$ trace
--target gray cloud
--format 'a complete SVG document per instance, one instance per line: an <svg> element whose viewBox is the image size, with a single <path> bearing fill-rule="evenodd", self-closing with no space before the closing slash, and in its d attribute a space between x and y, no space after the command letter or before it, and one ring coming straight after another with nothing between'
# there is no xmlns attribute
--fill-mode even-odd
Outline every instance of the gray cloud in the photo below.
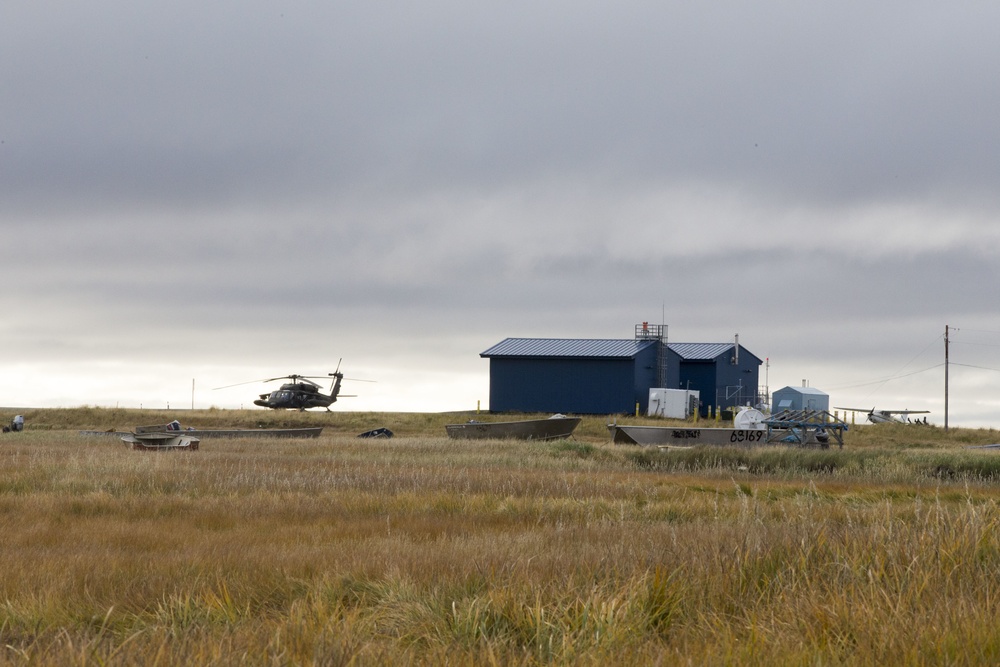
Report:
<svg viewBox="0 0 1000 667"><path fill-rule="evenodd" d="M0 265L0 307L12 315L0 330L11 385L0 390L3 405L162 401L197 375L227 381L333 366L340 357L387 379L358 400L362 409L444 409L484 397L488 369L477 353L507 335L621 337L638 321L665 318L680 340L727 340L737 331L751 351L774 359L775 381L842 387L843 399L923 400L940 412L942 390L931 372L856 388L873 377L889 377L951 324L984 331L1000 330L991 311L997 260L998 94L990 79L1000 56L993 34L1000 8L911 4L807 6L797 4L571 3L481 5L441 2L411 6L233 3L145 8L117 1L51 11L22 5L0 9L0 227L8 254ZM997 382L991 371L969 368L958 373L969 395L952 406L972 424L991 423L990 406L977 397ZM989 367L991 347L966 349L968 364Z"/></svg>

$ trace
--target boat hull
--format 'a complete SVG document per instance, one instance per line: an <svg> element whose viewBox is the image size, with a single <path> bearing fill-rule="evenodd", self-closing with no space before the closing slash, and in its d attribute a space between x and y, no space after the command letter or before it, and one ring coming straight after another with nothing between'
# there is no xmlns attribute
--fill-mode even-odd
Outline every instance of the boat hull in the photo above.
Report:
<svg viewBox="0 0 1000 667"><path fill-rule="evenodd" d="M163 433L154 433L140 434L122 435L121 440L133 450L150 451L198 451L200 439L187 435L178 435Z"/></svg>
<svg viewBox="0 0 1000 667"><path fill-rule="evenodd" d="M448 436L454 439L510 439L533 440L550 440L566 438L570 437L580 422L581 418L565 417L534 420L527 420L512 422L479 422L473 421L463 424L452 424L445 427Z"/></svg>
<svg viewBox="0 0 1000 667"><path fill-rule="evenodd" d="M670 446L679 447L703 445L725 445L748 446L766 444L767 431L759 429L703 428L644 426L633 426L612 424L608 426L613 442L621 444L634 444L644 446Z"/></svg>
<svg viewBox="0 0 1000 667"><path fill-rule="evenodd" d="M167 425L136 426L136 434L149 433L161 433L189 435L198 438L318 438L324 427L276 429L189 429L178 431L169 429Z"/></svg>

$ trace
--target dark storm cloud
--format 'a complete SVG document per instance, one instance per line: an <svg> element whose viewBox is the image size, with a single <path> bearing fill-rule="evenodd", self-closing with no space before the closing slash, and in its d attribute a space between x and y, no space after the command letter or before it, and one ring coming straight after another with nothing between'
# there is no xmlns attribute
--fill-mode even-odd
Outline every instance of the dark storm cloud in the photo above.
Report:
<svg viewBox="0 0 1000 667"><path fill-rule="evenodd" d="M997 55L989 30L997 18L982 6L972 15L948 8L842 6L824 9L792 5L692 7L635 3L608 10L579 3L472 8L444 3L431 7L333 9L320 7L184 6L154 13L126 5L106 4L57 16L12 15L5 31L6 98L11 101L4 133L9 194L60 191L86 201L214 202L340 190L363 185L383 192L459 184L469 187L598 173L614 188L637 179L699 179L737 183L798 199L908 195L946 187L965 191L996 170L996 128L987 112L998 108L998 93L987 82Z"/></svg>

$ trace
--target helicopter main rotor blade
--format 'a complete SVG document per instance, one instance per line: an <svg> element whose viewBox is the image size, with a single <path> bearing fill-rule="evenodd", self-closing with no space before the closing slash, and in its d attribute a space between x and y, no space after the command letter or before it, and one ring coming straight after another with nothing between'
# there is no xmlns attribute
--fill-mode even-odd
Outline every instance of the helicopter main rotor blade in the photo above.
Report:
<svg viewBox="0 0 1000 667"><path fill-rule="evenodd" d="M243 385L252 384L269 381L270 380L250 380L252 381L247 381L219 387L213 388L213 390L219 390Z"/></svg>
<svg viewBox="0 0 1000 667"><path fill-rule="evenodd" d="M326 379L322 376L306 376L294 374L290 375L263 379L252 380L213 388L213 390L218 390L250 384L271 382L278 380L290 379L294 381L297 379L307 379L311 378Z"/></svg>
<svg viewBox="0 0 1000 667"><path fill-rule="evenodd" d="M252 380L223 386L213 388L213 390L218 390L250 384L270 382L280 380L290 380L293 382L300 380L304 380L314 385L319 386L314 382L310 381L314 379L327 379L333 374L323 375L311 375L289 374L288 375L263 379ZM374 382L369 380L355 380L357 381Z"/></svg>

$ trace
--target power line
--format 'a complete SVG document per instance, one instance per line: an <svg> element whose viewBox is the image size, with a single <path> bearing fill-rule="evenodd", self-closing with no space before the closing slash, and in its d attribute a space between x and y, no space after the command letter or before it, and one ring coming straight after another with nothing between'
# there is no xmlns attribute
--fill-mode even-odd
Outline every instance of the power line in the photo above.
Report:
<svg viewBox="0 0 1000 667"><path fill-rule="evenodd" d="M895 375L885 378L877 380L861 383L849 385L841 385L832 387L832 389L848 389L874 385L884 384L896 380L915 375L939 368L945 364L939 363L936 365L908 373L899 375Z"/></svg>
<svg viewBox="0 0 1000 667"><path fill-rule="evenodd" d="M903 375L899 375L900 373L933 346L937 344L945 335L938 335L933 338L925 347L916 354L894 374L880 383L876 382L868 383L870 385L880 385L871 391L866 398L872 396L883 385L892 380L923 372L935 368L941 364L919 371Z"/></svg>
<svg viewBox="0 0 1000 667"><path fill-rule="evenodd" d="M951 331L964 331L980 333L986 333L1000 335L1000 331L986 330L962 328L961 329L952 327Z"/></svg>
<svg viewBox="0 0 1000 667"><path fill-rule="evenodd" d="M1000 372L1000 369L986 367L967 364L960 363L956 362L950 362L951 365L956 366L961 366L976 369L993 371Z"/></svg>

